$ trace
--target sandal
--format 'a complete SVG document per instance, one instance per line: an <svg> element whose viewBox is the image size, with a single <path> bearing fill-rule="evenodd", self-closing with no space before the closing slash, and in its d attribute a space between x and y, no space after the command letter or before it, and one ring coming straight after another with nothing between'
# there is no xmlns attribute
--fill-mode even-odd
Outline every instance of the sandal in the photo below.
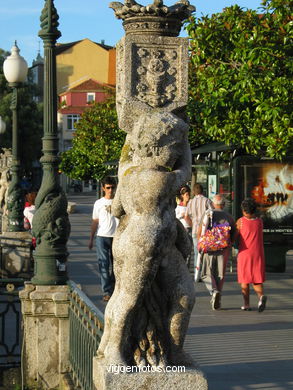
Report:
<svg viewBox="0 0 293 390"><path fill-rule="evenodd" d="M249 307L241 306L241 310L246 311L250 311L253 310Z"/></svg>

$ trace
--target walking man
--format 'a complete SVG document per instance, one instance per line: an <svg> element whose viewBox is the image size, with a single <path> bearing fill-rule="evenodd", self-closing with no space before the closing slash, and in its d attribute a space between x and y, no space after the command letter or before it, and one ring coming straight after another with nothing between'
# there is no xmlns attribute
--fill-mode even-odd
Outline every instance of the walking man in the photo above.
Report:
<svg viewBox="0 0 293 390"><path fill-rule="evenodd" d="M203 188L201 184L196 183L193 188L194 194L194 198L188 202L185 216L185 220L192 228L192 237L194 249L194 263L196 266L198 254L197 244L198 242L197 235L199 224L203 215L207 209L212 207L211 205L211 201L203 195Z"/></svg>
<svg viewBox="0 0 293 390"><path fill-rule="evenodd" d="M103 294L103 299L105 302L109 301L114 289L115 280L113 270L113 264L112 245L113 239L118 223L118 219L111 215L111 207L116 187L116 183L113 177L107 177L102 180L102 189L104 193L104 196L95 202L93 209L91 230L89 244L88 246L90 250L92 249L94 236L96 235L96 240L97 256Z"/></svg>

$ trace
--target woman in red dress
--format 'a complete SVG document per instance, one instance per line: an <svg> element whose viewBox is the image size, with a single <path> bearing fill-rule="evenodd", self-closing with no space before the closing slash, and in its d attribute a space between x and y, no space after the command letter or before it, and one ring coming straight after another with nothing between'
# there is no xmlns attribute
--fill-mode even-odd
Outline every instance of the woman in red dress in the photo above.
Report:
<svg viewBox="0 0 293 390"><path fill-rule="evenodd" d="M237 222L237 228L239 239L239 249L237 263L237 267L238 283L240 283L244 300L244 306L241 307L242 310L251 310L250 305L250 296L249 285L253 283L253 287L259 299L258 306L258 311L261 312L265 309L267 297L263 294L263 283L265 280L265 263L263 241L263 221L255 215L257 206L253 199L248 198L243 201L241 205L243 216Z"/></svg>

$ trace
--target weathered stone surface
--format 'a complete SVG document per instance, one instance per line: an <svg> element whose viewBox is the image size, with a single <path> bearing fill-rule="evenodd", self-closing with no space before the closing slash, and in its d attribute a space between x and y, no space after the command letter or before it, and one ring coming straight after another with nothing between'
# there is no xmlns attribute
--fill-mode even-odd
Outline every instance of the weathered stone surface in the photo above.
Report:
<svg viewBox="0 0 293 390"><path fill-rule="evenodd" d="M8 191L9 185L11 181L11 174L12 154L10 149L3 148L3 153L0 153L0 214L1 218L0 225L0 232L6 232L8 229L8 220L7 203Z"/></svg>
<svg viewBox="0 0 293 390"><path fill-rule="evenodd" d="M68 286L35 286L27 282L25 288L19 294L21 299L25 333L24 334L24 352L23 367L25 378L25 384L31 389L59 389L61 381L62 375L69 371L69 337L68 300Z"/></svg>
<svg viewBox="0 0 293 390"><path fill-rule="evenodd" d="M132 367L125 367L125 370L130 370L128 371L118 373L114 371L116 368L109 366L105 370L104 362L94 357L93 366L95 390L111 389L120 390L174 390L178 389L185 390L207 390L208 388L207 382L203 374L196 366L186 369L185 372L175 372L174 367L173 368L173 372L130 372ZM167 368L172 370L172 367Z"/></svg>
<svg viewBox="0 0 293 390"><path fill-rule="evenodd" d="M117 2L110 3L110 6L115 12L116 17L123 20L123 24L126 34L133 34L178 36L182 25L183 20L187 19L195 9L187 0L181 0L176 2L176 4L170 7L164 5L162 0L156 0L151 4L144 6L138 3L134 0L126 0L124 4Z"/></svg>
<svg viewBox="0 0 293 390"><path fill-rule="evenodd" d="M129 133L131 132L135 122L142 113L152 113L160 107L162 112L176 112L178 116L184 115L184 109L187 103L188 61L188 40L184 38L176 38L161 36L130 35L123 38L117 45L117 73L116 98L119 123L120 128Z"/></svg>
<svg viewBox="0 0 293 390"><path fill-rule="evenodd" d="M116 280L115 290L106 308L104 333L98 351L94 370L95 384L98 389L114 389L190 388L206 389L206 382L199 371L194 370L194 363L182 349L195 297L194 284L184 261L190 251L190 241L182 225L175 218L175 195L181 185L190 179L191 171L191 155L188 140L188 128L184 112L187 101L187 39L174 37L173 25L166 35L167 18L177 14L178 23L182 23L181 12L190 12L189 1L180 1L173 7L164 7L162 0L144 8L133 0L124 3L112 3L116 16L124 20L124 25L135 27L136 17L140 18L137 31L127 30L127 35L118 43L117 78L117 108L120 127L128 133L121 155L118 174L119 183L112 206L112 214L121 219L113 241L114 269ZM106 368L112 365L124 367L131 366L156 369L155 374L109 374ZM157 372L169 366L179 366L190 367L186 374L164 374ZM147 17L157 18L157 32L153 33L154 26ZM165 20L160 31L161 19L165 14Z"/></svg>
<svg viewBox="0 0 293 390"><path fill-rule="evenodd" d="M26 279L30 279L32 272L32 235L28 232L6 232L0 235L0 245L1 271L1 277L4 278L10 277L11 278L21 277Z"/></svg>
<svg viewBox="0 0 293 390"><path fill-rule="evenodd" d="M67 209L67 213L70 214L75 213L76 209L76 203L74 202L68 202Z"/></svg>
<svg viewBox="0 0 293 390"><path fill-rule="evenodd" d="M0 390L14 390L18 388L21 388L21 369L20 367L14 368L9 368L1 367L0 375Z"/></svg>

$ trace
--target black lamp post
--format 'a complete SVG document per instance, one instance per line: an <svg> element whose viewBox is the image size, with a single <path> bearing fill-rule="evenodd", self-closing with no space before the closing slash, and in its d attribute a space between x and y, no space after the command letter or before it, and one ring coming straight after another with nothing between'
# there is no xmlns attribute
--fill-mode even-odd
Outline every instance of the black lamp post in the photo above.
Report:
<svg viewBox="0 0 293 390"><path fill-rule="evenodd" d="M67 270L66 263L68 255L67 250L67 242L70 230L70 225L67 210L67 199L59 183L58 166L59 162L58 151L57 104L56 67L55 45L57 40L61 35L59 29L58 16L53 0L46 0L44 6L41 16L41 28L39 35L44 43L44 121L43 154L41 161L43 168L43 178L41 186L36 199L36 211L33 221L33 234L36 238L37 245L34 256L35 260L35 274L31 283L38 285L58 285L65 284L67 280Z"/></svg>
<svg viewBox="0 0 293 390"><path fill-rule="evenodd" d="M18 127L18 117L17 113L18 109L18 89L27 78L28 67L26 62L23 57L19 55L19 50L15 41L15 45L11 48L11 55L4 60L3 69L4 75L13 91L11 106L12 114L12 160L11 173L12 179L8 191L8 196L7 200L8 206L8 230L14 232L23 231L23 218L24 198L22 189L20 185L20 170L21 168L20 161Z"/></svg>

